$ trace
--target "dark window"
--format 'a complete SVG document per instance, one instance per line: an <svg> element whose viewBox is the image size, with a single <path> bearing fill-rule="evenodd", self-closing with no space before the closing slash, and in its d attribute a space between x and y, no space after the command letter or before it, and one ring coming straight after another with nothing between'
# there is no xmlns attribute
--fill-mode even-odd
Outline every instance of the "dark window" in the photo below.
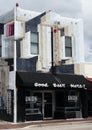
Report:
<svg viewBox="0 0 92 130"><path fill-rule="evenodd" d="M71 90L70 90L68 94L68 99L66 105L67 103L67 107L79 107L80 106L80 102L79 97L80 95L78 91L76 90L77 91Z"/></svg>
<svg viewBox="0 0 92 130"><path fill-rule="evenodd" d="M4 34L4 24L0 23L0 34Z"/></svg>
<svg viewBox="0 0 92 130"><path fill-rule="evenodd" d="M68 36L65 36L65 56L68 57L72 57L72 38Z"/></svg>
<svg viewBox="0 0 92 130"><path fill-rule="evenodd" d="M40 93L36 93L28 91L26 91L25 102L25 110L26 114L25 112L26 115L37 114L41 114L42 112L42 94Z"/></svg>
<svg viewBox="0 0 92 130"><path fill-rule="evenodd" d="M59 31L61 32L61 36L64 36L64 28L63 28Z"/></svg>
<svg viewBox="0 0 92 130"><path fill-rule="evenodd" d="M38 40L38 32L31 32L31 54L38 54L39 53Z"/></svg>
<svg viewBox="0 0 92 130"><path fill-rule="evenodd" d="M56 97L55 95L56 99L56 109L57 109L61 108L65 106L65 92L63 91L59 91L61 92L56 92Z"/></svg>

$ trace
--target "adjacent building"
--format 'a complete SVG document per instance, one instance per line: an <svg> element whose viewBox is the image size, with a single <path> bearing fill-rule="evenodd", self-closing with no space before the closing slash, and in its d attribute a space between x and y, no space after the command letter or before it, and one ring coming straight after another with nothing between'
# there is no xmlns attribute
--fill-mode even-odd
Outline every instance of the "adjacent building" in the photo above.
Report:
<svg viewBox="0 0 92 130"><path fill-rule="evenodd" d="M85 64L84 49L83 27L83 23L82 19L75 19L63 17L58 14L51 11L41 12L36 12L24 10L20 8L17 3L15 8L9 12L5 14L0 17L0 46L1 52L0 50L1 56L0 73L1 77L0 92L0 108L1 118L6 120L10 120L15 122L20 121L36 120L51 119L56 119L79 118L84 118L90 116L92 111L90 106L91 100L91 95L92 91L88 92L91 87L91 83L84 77L91 75L90 70L88 73L88 64Z"/></svg>

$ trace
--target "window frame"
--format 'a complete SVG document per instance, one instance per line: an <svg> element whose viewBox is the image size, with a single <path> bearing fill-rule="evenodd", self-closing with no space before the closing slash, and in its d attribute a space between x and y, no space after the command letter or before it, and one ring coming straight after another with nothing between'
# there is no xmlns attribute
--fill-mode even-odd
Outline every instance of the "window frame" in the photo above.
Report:
<svg viewBox="0 0 92 130"><path fill-rule="evenodd" d="M72 57L72 37L70 36L65 36L65 57ZM69 40L70 43L67 43L71 45L67 45L66 42L66 38L70 38L70 42ZM68 53L69 51L68 55L66 49L70 49L69 50ZM70 54L69 55L69 53L70 53Z"/></svg>
<svg viewBox="0 0 92 130"><path fill-rule="evenodd" d="M40 54L39 53L39 36L38 32L33 32L32 30L31 34L30 45L31 50L31 54L36 55ZM37 35L36 39L37 37L37 41L32 41L32 34L36 34ZM32 47L33 44L37 46L35 47L37 47L35 52L32 51L33 45Z"/></svg>

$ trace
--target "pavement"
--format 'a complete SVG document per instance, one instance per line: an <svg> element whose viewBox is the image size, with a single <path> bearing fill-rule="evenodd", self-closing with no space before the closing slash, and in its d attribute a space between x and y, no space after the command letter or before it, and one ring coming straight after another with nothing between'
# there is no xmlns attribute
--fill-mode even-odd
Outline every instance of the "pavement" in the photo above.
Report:
<svg viewBox="0 0 92 130"><path fill-rule="evenodd" d="M73 123L77 122L75 123L86 122L92 122L92 117L88 117L90 118L76 119L68 119L64 120L66 119L62 120L64 119L58 120L51 120L37 121L23 122L16 123L3 121L0 121L0 129L12 129L21 128L25 128L29 126L38 125L45 125L56 124L54 123L58 124L56 123L60 124L67 123L71 123L75 122Z"/></svg>

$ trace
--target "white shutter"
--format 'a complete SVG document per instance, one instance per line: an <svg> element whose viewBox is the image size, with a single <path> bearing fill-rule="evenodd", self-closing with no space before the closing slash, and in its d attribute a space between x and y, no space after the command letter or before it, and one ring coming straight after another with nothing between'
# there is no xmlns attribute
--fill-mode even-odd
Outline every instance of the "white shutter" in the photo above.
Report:
<svg viewBox="0 0 92 130"><path fill-rule="evenodd" d="M22 57L26 58L30 56L30 32L28 32L25 34L25 38L22 40L21 47L21 57Z"/></svg>
<svg viewBox="0 0 92 130"><path fill-rule="evenodd" d="M15 27L15 31L14 38L16 39L23 38L25 34L25 24L23 22L15 21L14 25Z"/></svg>

